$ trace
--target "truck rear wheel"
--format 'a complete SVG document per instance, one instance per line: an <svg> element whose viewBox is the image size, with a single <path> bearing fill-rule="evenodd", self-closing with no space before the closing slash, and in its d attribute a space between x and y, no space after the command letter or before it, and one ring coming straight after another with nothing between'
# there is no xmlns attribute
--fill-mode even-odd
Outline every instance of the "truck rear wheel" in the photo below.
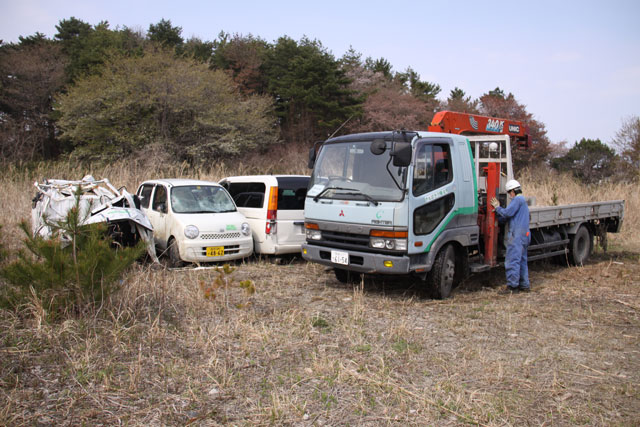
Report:
<svg viewBox="0 0 640 427"><path fill-rule="evenodd" d="M344 284L348 284L359 283L361 279L361 274L356 272L351 271L337 268L334 268L335 275L338 281Z"/></svg>
<svg viewBox="0 0 640 427"><path fill-rule="evenodd" d="M444 299L449 297L453 288L456 271L456 255L453 245L449 244L439 251L437 255L431 271L427 274L427 285L428 291L433 298L440 299Z"/></svg>
<svg viewBox="0 0 640 427"><path fill-rule="evenodd" d="M574 265L582 266L591 254L593 247L593 237L587 226L581 225L571 240L570 244L569 261Z"/></svg>

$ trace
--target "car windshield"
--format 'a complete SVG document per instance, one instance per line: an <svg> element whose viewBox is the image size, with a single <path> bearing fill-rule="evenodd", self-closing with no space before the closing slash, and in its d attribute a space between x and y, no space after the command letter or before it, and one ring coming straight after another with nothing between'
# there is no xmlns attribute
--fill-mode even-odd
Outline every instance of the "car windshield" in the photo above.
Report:
<svg viewBox="0 0 640 427"><path fill-rule="evenodd" d="M172 187L171 192L171 204L172 208L175 213L214 213L231 212L236 211L236 207L228 194L222 187L201 185L191 185L187 186Z"/></svg>
<svg viewBox="0 0 640 427"><path fill-rule="evenodd" d="M380 155L375 155L370 151L371 141L363 141L328 144L322 147L317 160L307 195L311 197L351 200L386 201L398 201L402 199L404 193L397 185L404 186L404 172L407 168L399 168L390 163L389 149L391 142L387 142L387 150ZM387 172L387 163L389 163L388 168L391 173Z"/></svg>

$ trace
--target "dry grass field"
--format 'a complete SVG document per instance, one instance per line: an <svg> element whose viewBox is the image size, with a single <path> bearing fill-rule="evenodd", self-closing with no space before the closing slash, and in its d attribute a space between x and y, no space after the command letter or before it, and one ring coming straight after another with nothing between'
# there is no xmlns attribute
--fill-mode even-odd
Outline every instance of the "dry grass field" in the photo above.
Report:
<svg viewBox="0 0 640 427"><path fill-rule="evenodd" d="M639 425L640 417L640 190L632 184L585 188L565 177L529 173L519 176L526 194L536 196L539 205L625 198L627 204L623 233L611 237L607 253L599 249L584 267L564 268L542 262L532 263L530 271L533 293L505 296L497 293L504 283L504 269L470 277L447 301L428 300L418 284L406 279L368 278L354 287L339 284L330 270L292 257L279 264L268 260L250 259L236 265L235 280L252 280L257 290L253 295L234 285L216 291L216 298L205 298L205 292L219 274L212 269L163 270L137 264L123 282L121 290L89 316L48 323L36 298L19 312L0 311L0 425L463 425ZM8 167L0 175L4 248L14 250L22 246L16 222L29 217L33 181L45 177L77 179L88 173L134 191L140 180L166 175L218 180L227 175L265 171L228 165L207 171L176 167L121 165L89 170L63 165L44 165L27 172ZM282 151L267 172L306 173L304 155Z"/></svg>

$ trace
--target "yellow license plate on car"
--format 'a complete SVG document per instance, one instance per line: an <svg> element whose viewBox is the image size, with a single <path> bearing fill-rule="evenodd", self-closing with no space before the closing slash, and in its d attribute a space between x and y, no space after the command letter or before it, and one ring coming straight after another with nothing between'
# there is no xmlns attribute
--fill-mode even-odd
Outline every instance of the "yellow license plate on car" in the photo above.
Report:
<svg viewBox="0 0 640 427"><path fill-rule="evenodd" d="M208 257L212 257L223 256L224 254L224 247L220 246L222 247L206 247L206 256Z"/></svg>

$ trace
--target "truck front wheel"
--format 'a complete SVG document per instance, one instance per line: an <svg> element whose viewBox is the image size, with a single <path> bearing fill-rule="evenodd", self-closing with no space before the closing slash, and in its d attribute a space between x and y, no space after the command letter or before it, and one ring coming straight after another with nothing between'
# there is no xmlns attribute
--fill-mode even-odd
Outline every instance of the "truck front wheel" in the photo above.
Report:
<svg viewBox="0 0 640 427"><path fill-rule="evenodd" d="M333 270L338 281L344 284L351 284L360 282L361 278L361 274L356 272L351 271L337 268Z"/></svg>
<svg viewBox="0 0 640 427"><path fill-rule="evenodd" d="M455 248L450 243L440 250L437 255L431 271L427 274L427 288L432 297L438 299L444 299L449 297L453 288L456 269L456 259Z"/></svg>
<svg viewBox="0 0 640 427"><path fill-rule="evenodd" d="M581 225L571 240L570 245L569 259L572 264L582 266L591 254L593 247L593 237L586 226Z"/></svg>

